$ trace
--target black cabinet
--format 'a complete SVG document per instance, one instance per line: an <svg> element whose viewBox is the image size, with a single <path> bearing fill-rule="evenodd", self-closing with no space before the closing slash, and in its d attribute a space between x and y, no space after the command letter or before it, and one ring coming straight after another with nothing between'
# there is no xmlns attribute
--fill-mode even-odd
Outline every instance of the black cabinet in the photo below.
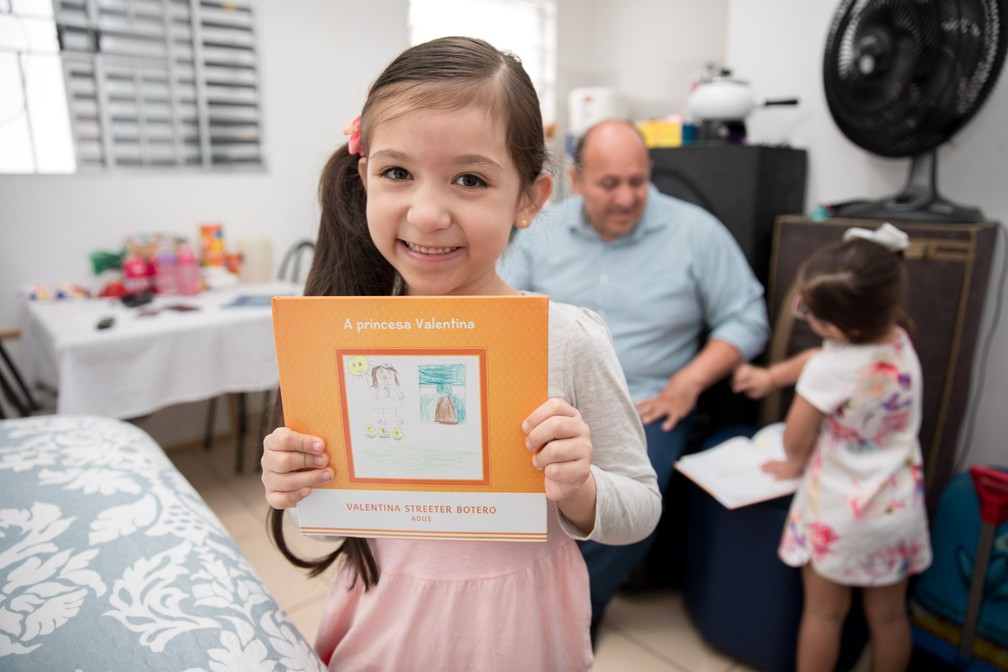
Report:
<svg viewBox="0 0 1008 672"><path fill-rule="evenodd" d="M698 144L674 148L655 148L650 150L653 166L652 182L662 192L701 206L719 218L734 236L760 282L767 287L774 223L778 215L803 213L806 185L807 155L805 150L771 146L730 144ZM743 396L734 394L727 379L709 388L698 400L697 436L702 437L727 425L756 423L758 414L757 404Z"/></svg>
<svg viewBox="0 0 1008 672"><path fill-rule="evenodd" d="M653 183L662 192L702 206L720 219L733 234L761 283L767 284L773 227L777 215L803 213L806 185L807 157L805 150L773 146L718 144L699 144L673 148L655 148L650 150L653 166Z"/></svg>

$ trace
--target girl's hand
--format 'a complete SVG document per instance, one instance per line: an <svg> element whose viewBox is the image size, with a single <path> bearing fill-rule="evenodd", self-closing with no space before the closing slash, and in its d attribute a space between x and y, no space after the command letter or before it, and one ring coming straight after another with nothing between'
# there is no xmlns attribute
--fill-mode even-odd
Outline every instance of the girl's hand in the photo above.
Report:
<svg viewBox="0 0 1008 672"><path fill-rule="evenodd" d="M743 364L736 368L732 378L732 391L736 393L742 393L751 399L759 399L764 397L776 388L773 382L768 368L759 367L748 364Z"/></svg>
<svg viewBox="0 0 1008 672"><path fill-rule="evenodd" d="M804 469L804 465L790 460L774 460L764 463L761 467L761 471L774 476L776 480L784 480L796 478L802 475Z"/></svg>
<svg viewBox="0 0 1008 672"><path fill-rule="evenodd" d="M569 499L578 493L589 481L594 484L590 469L592 450L590 432L579 411L561 398L550 398L534 411L522 424L522 430L527 434L526 445L534 454L532 460L535 467L544 472L547 498L558 503ZM594 506L594 492L592 492L592 503Z"/></svg>
<svg viewBox="0 0 1008 672"><path fill-rule="evenodd" d="M267 501L273 508L282 509L291 508L311 493L311 487L331 481L334 471L327 467L329 459L322 441L315 437L294 432L284 427L280 427L264 438L264 449L261 461L262 477Z"/></svg>

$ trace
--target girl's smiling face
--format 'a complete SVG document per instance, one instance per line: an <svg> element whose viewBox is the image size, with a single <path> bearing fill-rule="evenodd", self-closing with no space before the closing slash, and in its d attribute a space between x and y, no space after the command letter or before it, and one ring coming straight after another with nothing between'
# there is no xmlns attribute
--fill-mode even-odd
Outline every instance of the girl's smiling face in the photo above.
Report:
<svg viewBox="0 0 1008 672"><path fill-rule="evenodd" d="M516 293L499 278L495 264L507 244L512 226L527 226L549 194L553 183L548 175L540 175L530 191L522 190L517 171L506 147L504 124L477 105L456 110L426 109L405 112L385 110L371 131L367 157L360 160L359 169L367 194L368 229L377 248L402 276L410 295L487 295Z"/></svg>

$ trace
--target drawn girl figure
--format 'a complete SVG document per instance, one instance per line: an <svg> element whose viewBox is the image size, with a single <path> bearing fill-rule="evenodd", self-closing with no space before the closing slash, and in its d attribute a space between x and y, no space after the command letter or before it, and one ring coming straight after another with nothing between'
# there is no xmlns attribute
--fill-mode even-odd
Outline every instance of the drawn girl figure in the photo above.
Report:
<svg viewBox="0 0 1008 672"><path fill-rule="evenodd" d="M399 417L399 409L403 407L404 394L401 390L397 371L392 365L381 364L372 367L372 387L374 391L374 397L377 401L375 408L380 410L379 424L403 424L403 419ZM391 417L392 422L387 422Z"/></svg>

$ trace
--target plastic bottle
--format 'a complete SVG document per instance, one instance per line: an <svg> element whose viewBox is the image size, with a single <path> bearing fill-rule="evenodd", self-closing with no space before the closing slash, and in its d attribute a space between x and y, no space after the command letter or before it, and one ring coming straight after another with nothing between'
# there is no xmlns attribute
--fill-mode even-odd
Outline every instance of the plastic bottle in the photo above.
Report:
<svg viewBox="0 0 1008 672"><path fill-rule="evenodd" d="M155 284L157 292L164 295L173 295L179 293L178 272L178 259L172 242L166 242L161 245L156 258L156 265Z"/></svg>
<svg viewBox="0 0 1008 672"><path fill-rule="evenodd" d="M123 282L126 293L131 294L149 289L150 285L146 262L138 256L134 255L130 255L124 260L122 269L123 277Z"/></svg>
<svg viewBox="0 0 1008 672"><path fill-rule="evenodd" d="M199 263L194 250L187 241L180 241L177 246L178 259L177 264L177 274L178 292L183 295L193 296L199 293L201 284Z"/></svg>

